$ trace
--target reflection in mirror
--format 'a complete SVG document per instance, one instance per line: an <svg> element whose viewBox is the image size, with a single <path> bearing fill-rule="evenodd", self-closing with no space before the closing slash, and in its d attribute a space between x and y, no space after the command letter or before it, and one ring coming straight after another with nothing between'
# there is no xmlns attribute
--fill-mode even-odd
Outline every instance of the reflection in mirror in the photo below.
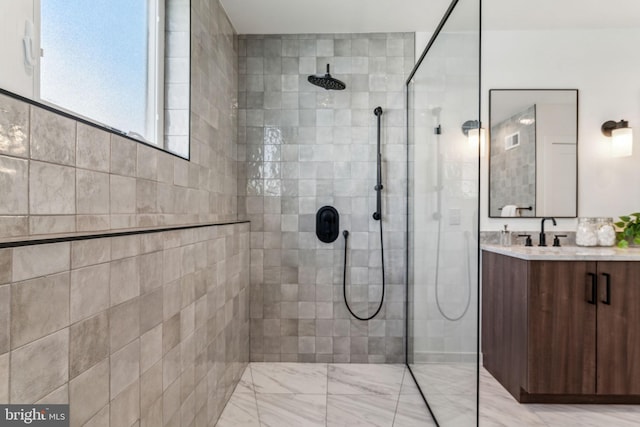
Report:
<svg viewBox="0 0 640 427"><path fill-rule="evenodd" d="M190 6L188 0L100 0L89 2L77 0L0 0L0 52L3 62L0 72L0 88L9 92L106 128L114 132L171 152L185 158L189 158L189 102Z"/></svg>
<svg viewBox="0 0 640 427"><path fill-rule="evenodd" d="M577 217L577 105L578 91L573 89L565 90L519 89L494 89L490 91L490 103L489 209L489 217Z"/></svg>

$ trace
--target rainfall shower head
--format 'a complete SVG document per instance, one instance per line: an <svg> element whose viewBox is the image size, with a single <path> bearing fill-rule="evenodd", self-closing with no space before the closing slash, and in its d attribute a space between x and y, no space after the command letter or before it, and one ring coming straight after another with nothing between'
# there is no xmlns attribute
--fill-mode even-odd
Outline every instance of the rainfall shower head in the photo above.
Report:
<svg viewBox="0 0 640 427"><path fill-rule="evenodd" d="M312 75L308 77L308 81L312 84L318 86L327 90L344 90L347 86L341 81L332 77L329 72L330 66L331 65L327 64L327 71L325 75Z"/></svg>

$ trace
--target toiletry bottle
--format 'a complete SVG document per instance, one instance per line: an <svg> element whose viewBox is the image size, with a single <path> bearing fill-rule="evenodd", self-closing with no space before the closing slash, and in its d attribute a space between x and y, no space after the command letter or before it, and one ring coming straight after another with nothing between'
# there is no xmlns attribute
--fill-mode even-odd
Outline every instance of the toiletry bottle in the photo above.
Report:
<svg viewBox="0 0 640 427"><path fill-rule="evenodd" d="M501 230L500 241L501 246L511 246L511 233L508 229L508 225L506 223L503 230Z"/></svg>

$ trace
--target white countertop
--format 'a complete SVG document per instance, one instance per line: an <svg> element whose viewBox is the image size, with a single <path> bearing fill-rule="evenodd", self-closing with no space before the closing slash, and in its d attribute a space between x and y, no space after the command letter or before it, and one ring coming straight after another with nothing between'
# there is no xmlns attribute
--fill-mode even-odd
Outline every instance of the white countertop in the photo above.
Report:
<svg viewBox="0 0 640 427"><path fill-rule="evenodd" d="M520 245L515 245L508 247L492 244L482 244L480 249L525 260L567 261L640 261L640 248L632 248L622 249L615 247L587 247L571 246L555 247L551 246L545 247L527 247Z"/></svg>

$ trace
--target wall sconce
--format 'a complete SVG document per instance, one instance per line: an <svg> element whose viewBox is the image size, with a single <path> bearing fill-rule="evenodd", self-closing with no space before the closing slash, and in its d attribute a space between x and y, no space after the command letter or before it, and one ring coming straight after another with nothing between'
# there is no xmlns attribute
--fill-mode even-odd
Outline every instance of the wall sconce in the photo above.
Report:
<svg viewBox="0 0 640 427"><path fill-rule="evenodd" d="M633 136L632 129L628 125L628 121L620 120L619 122L611 121L607 121L601 125L601 132L606 136L611 137L611 153L612 157L627 157L632 155L633 143Z"/></svg>
<svg viewBox="0 0 640 427"><path fill-rule="evenodd" d="M476 120L469 120L464 122L461 129L464 135L468 137L469 146L473 149L477 149L478 145L480 148L480 156L483 157L485 152L486 138L486 134L485 129L480 127L480 122Z"/></svg>

